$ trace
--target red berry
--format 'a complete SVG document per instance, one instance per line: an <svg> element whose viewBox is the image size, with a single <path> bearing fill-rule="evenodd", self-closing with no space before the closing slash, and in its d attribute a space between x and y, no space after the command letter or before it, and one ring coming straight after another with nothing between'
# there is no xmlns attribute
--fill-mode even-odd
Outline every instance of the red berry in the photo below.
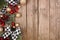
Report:
<svg viewBox="0 0 60 40"><path fill-rule="evenodd" d="M12 26L15 26L15 22L12 22Z"/></svg>

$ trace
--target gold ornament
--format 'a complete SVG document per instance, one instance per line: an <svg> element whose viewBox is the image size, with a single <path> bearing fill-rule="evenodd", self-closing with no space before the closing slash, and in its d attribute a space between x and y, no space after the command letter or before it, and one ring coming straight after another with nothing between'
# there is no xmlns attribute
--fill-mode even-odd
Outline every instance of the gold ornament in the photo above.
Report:
<svg viewBox="0 0 60 40"><path fill-rule="evenodd" d="M1 17L3 17L2 13L0 16Z"/></svg>
<svg viewBox="0 0 60 40"><path fill-rule="evenodd" d="M24 4L22 5L26 4L26 0L20 0L20 4Z"/></svg>
<svg viewBox="0 0 60 40"><path fill-rule="evenodd" d="M16 23L15 26L18 27L19 25L19 23Z"/></svg>
<svg viewBox="0 0 60 40"><path fill-rule="evenodd" d="M2 26L1 28L0 26L0 32L4 31L3 30Z"/></svg>
<svg viewBox="0 0 60 40"><path fill-rule="evenodd" d="M11 10L9 7L5 10L8 12L12 11Z"/></svg>
<svg viewBox="0 0 60 40"><path fill-rule="evenodd" d="M22 6L18 5L18 9L19 8Z"/></svg>
<svg viewBox="0 0 60 40"><path fill-rule="evenodd" d="M17 17L21 17L23 15L21 13L17 13L16 16Z"/></svg>

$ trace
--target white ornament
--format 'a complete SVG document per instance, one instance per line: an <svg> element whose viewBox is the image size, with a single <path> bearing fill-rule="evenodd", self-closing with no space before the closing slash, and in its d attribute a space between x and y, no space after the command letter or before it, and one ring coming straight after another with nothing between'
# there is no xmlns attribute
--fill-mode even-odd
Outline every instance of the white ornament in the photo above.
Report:
<svg viewBox="0 0 60 40"><path fill-rule="evenodd" d="M20 24L16 23L15 26L18 27L19 25Z"/></svg>

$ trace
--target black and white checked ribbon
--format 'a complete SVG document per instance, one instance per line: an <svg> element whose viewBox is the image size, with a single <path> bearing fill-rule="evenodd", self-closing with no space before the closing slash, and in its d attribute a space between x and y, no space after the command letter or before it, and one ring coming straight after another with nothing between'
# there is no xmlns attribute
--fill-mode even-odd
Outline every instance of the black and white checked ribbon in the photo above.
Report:
<svg viewBox="0 0 60 40"><path fill-rule="evenodd" d="M18 36L21 32L20 27L17 27L15 31L11 31L11 30L10 26L9 26L5 28L5 33L3 35L4 39L8 37L10 34L13 40L15 40L19 37Z"/></svg>

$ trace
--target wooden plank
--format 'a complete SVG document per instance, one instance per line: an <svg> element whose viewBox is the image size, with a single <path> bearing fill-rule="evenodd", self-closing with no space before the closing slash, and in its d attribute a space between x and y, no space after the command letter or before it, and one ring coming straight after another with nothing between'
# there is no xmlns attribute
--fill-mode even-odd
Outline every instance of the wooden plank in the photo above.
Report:
<svg viewBox="0 0 60 40"><path fill-rule="evenodd" d="M57 31L57 40L60 40L60 0L56 0L56 13L57 17L56 15L56 19Z"/></svg>
<svg viewBox="0 0 60 40"><path fill-rule="evenodd" d="M21 7L19 11L20 14L21 12L22 16L23 17L17 18L16 19L16 23L20 23L22 34L22 40L27 40L27 36L26 38L27 34L27 30L26 23L26 5L25 5Z"/></svg>
<svg viewBox="0 0 60 40"><path fill-rule="evenodd" d="M33 40L33 12L34 0L29 0L27 4L27 40Z"/></svg>
<svg viewBox="0 0 60 40"><path fill-rule="evenodd" d="M39 15L38 10L38 0L34 0L33 12L33 40L38 40L38 28L39 24L38 26L39 21L38 20L39 16L38 13Z"/></svg>
<svg viewBox="0 0 60 40"><path fill-rule="evenodd" d="M50 0L50 40L58 40L58 33L57 26L58 28L57 23L57 18L58 18L56 5L56 0Z"/></svg>
<svg viewBox="0 0 60 40"><path fill-rule="evenodd" d="M49 40L49 0L39 0L39 40Z"/></svg>

